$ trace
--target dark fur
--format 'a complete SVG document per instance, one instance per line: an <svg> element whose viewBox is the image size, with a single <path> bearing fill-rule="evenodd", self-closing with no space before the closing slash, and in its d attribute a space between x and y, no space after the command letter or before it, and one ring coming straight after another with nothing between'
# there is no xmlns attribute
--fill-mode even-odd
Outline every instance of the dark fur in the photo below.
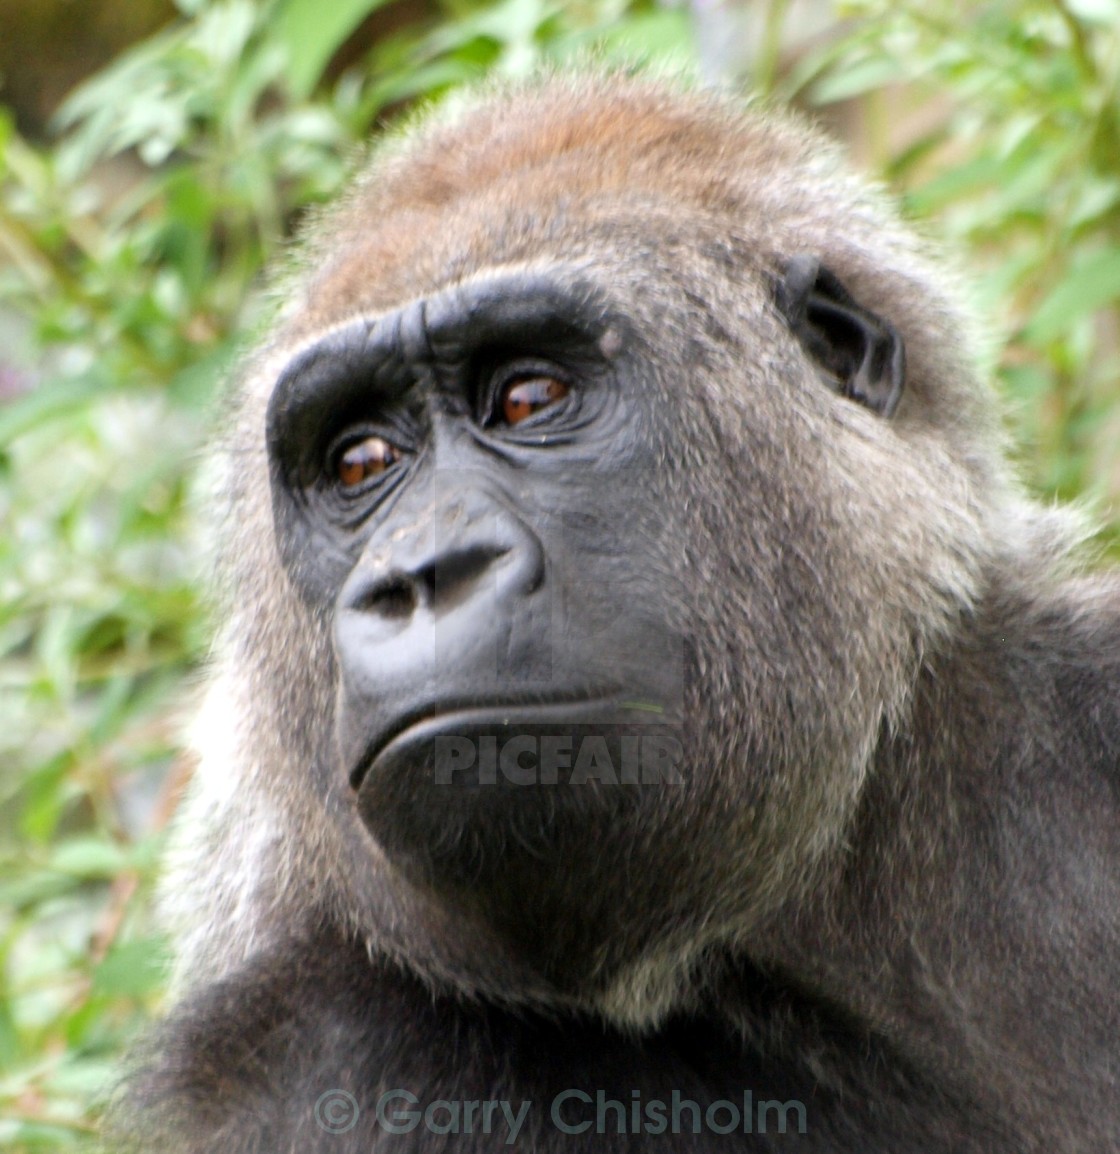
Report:
<svg viewBox="0 0 1120 1154"><path fill-rule="evenodd" d="M1075 519L1028 502L1005 462L993 400L975 370L968 323L924 249L805 127L635 80L570 77L475 98L390 145L311 238L277 331L244 373L224 462L228 631L198 732L200 784L184 819L170 887L184 958L175 1006L151 1040L116 1118L140 1150L224 1152L504 1149L506 1133L388 1135L376 1125L374 1105L384 1091L405 1088L420 1100L531 1100L518 1148L537 1150L778 1150L877 1152L1105 1151L1120 1144L1120 582L1078 575ZM577 269L627 313L620 364L639 374L637 427L658 462L640 501L611 482L595 510L650 541L646 572L631 576L687 637L683 731L688 737L687 785L651 799L647 828L611 838L610 809L586 809L587 849L538 877L517 873L518 845L508 847L512 878L457 895L430 859L388 856L362 824L334 743L338 655L329 630L333 603L308 604L330 552L296 548L269 495L264 425L274 383L298 352L353 318L373 318L501 267ZM804 1104L805 1133L615 1134L567 1136L549 1120L551 1098L571 1088L620 1100L769 1101ZM825 289L906 344L906 389L868 396L836 385L786 298L808 285L803 253L828 270ZM316 1120L316 1103L333 1089L352 1094L360 1110L353 1129L330 1134Z"/></svg>

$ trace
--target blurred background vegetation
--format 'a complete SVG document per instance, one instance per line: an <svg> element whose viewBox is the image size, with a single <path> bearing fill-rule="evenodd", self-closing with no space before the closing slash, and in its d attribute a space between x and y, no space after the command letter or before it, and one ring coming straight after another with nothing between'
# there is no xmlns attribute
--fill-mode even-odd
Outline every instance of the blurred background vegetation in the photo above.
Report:
<svg viewBox="0 0 1120 1154"><path fill-rule="evenodd" d="M1042 497L1091 499L1103 524L1101 549L1116 554L1120 524L1120 0L699 2L396 0L0 0L0 1147L14 1151L87 1149L124 1045L158 1008L166 953L152 919L152 871L189 767L177 751L181 724L209 640L198 472L214 396L241 342L268 310L259 289L261 264L283 246L305 207L334 194L371 129L488 71L516 74L593 51L603 57L677 69L798 104L846 140L858 163L892 183L910 214L957 256L988 325L991 366L1007 398L1024 477Z"/></svg>

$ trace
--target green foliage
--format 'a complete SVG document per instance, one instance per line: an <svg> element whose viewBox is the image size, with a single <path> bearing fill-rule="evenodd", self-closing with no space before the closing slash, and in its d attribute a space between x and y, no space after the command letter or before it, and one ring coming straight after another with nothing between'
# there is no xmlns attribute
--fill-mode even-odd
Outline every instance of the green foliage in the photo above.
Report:
<svg viewBox="0 0 1120 1154"><path fill-rule="evenodd" d="M194 477L216 388L236 354L238 334L255 328L267 309L256 289L262 264L280 248L304 207L333 194L374 122L491 70L513 75L585 53L683 63L694 55L687 9L644 1L446 0L439 20L391 21L351 68L331 67L353 31L379 19L384 0L178 0L182 18L90 79L60 110L58 143L38 149L19 137L0 109L0 392L0 581L0 1146L17 1151L78 1149L91 1140L90 1107L109 1087L126 1040L157 1004L166 952L150 916L152 868L188 768L178 759L178 720L209 639ZM1003 329L992 351L1032 448L1024 464L1041 490L1080 494L1091 477L1109 476L1120 495L1120 409L1116 394L1117 301L1120 296L1120 129L1117 122L1118 0L970 4L866 1L845 6L852 23L785 79L787 94L807 90L818 103L859 96L879 131L878 161L910 203L980 261L980 295ZM903 149L890 142L888 110L921 104L943 110ZM766 26L765 77L776 75L783 1L773 0Z"/></svg>
<svg viewBox="0 0 1120 1154"><path fill-rule="evenodd" d="M907 206L917 217L928 218L968 258L982 310L1000 326L992 342L999 377L1010 400L1025 474L1038 491L1068 498L1088 494L1114 505L1109 537L1120 546L1120 541L1120 369L1120 2L1116 0L1019 0L976 4L943 0L856 0L840 6L855 22L849 34L810 61L791 80L820 104L863 94L879 127L878 158L890 183L905 190ZM891 137L891 118L917 106L943 109L899 149Z"/></svg>

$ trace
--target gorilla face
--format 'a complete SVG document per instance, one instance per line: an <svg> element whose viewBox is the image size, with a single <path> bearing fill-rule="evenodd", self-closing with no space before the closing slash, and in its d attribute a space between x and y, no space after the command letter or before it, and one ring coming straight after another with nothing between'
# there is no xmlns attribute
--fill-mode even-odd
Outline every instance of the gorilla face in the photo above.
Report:
<svg viewBox="0 0 1120 1154"><path fill-rule="evenodd" d="M659 496L663 452L654 434L657 391L643 376L628 323L593 284L556 272L492 274L332 332L303 351L283 372L267 415L275 518L284 562L304 598L331 619L339 678L336 709L337 773L348 780L364 823L407 877L442 890L464 891L494 914L518 888L516 924L532 892L538 905L554 889L555 870L587 883L603 864L587 853L589 833L658 828L658 795L683 785L683 640L679 553L682 529Z"/></svg>
<svg viewBox="0 0 1120 1154"><path fill-rule="evenodd" d="M572 953L596 954L602 934L586 930L634 910L641 942L612 929L611 946L623 954L677 934L693 942L720 904L740 912L768 883L751 869L780 873L783 858L817 835L798 818L834 784L823 770L843 758L848 735L810 732L812 747L783 778L799 735L778 730L774 717L797 721L794 689L774 676L768 652L789 651L787 613L742 617L743 584L779 590L791 564L764 535L786 533L788 517L819 516L812 505L779 515L757 499L770 479L734 471L711 420L698 420L695 381L705 368L666 348L587 271L556 266L546 273L493 269L380 315L333 328L294 357L273 390L267 418L275 522L282 561L301 596L330 629L338 677L334 725L335 768L364 824L403 876L459 911L472 912L535 955L543 938L563 980L579 980ZM901 383L901 349L892 331L865 312L813 261L797 260L772 288L775 306L827 376L829 389L878 412L893 410ZM737 516L756 556L753 572L735 562L718 529ZM765 684L767 716L749 725L752 684ZM706 553L720 557L716 584L695 578ZM727 685L742 686L729 706Z"/></svg>

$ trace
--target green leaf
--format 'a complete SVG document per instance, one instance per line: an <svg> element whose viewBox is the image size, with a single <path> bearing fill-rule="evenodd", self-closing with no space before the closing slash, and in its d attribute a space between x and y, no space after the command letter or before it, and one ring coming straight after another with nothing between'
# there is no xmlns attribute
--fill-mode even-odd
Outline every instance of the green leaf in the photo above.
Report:
<svg viewBox="0 0 1120 1154"><path fill-rule="evenodd" d="M874 57L850 64L824 77L812 86L811 94L813 102L819 104L829 104L847 100L887 86L899 79L903 75L900 63L885 57Z"/></svg>
<svg viewBox="0 0 1120 1154"><path fill-rule="evenodd" d="M158 937L124 942L115 946L96 968L93 977L94 991L101 994L139 997L158 990L166 978L169 956L166 940Z"/></svg>
<svg viewBox="0 0 1120 1154"><path fill-rule="evenodd" d="M72 892L75 887L74 879L63 877L52 871L31 871L23 864L7 866L14 876L18 867L20 872L10 881L0 883L0 905L21 911L34 905L43 905L52 900Z"/></svg>
<svg viewBox="0 0 1120 1154"><path fill-rule="evenodd" d="M22 1050L19 1033L12 1011L12 991L5 987L0 1002L0 1072L9 1069L20 1055Z"/></svg>
<svg viewBox="0 0 1120 1154"><path fill-rule="evenodd" d="M563 38L549 46L549 53L560 59L578 59L587 53L589 44L605 59L613 59L625 64L657 62L671 66L695 64L697 52L693 34L693 23L686 7L660 9L647 13L632 14L625 20L592 27L583 32Z"/></svg>
<svg viewBox="0 0 1120 1154"><path fill-rule="evenodd" d="M1025 330L1024 336L1033 343L1042 344L1057 337L1076 319L1120 298L1120 249L1111 248L1092 255L1075 266L1070 273L1051 293L1042 304Z"/></svg>
<svg viewBox="0 0 1120 1154"><path fill-rule="evenodd" d="M1001 177L1006 175L1006 164L991 154L981 154L965 162L956 164L948 170L928 180L919 188L910 193L907 199L908 208L917 215L930 214L952 200L975 194L998 182Z"/></svg>
<svg viewBox="0 0 1120 1154"><path fill-rule="evenodd" d="M59 872L89 879L112 878L129 865L128 857L117 844L99 836L76 836L59 844L51 854L50 867Z"/></svg>
<svg viewBox="0 0 1120 1154"><path fill-rule="evenodd" d="M45 425L53 419L71 414L103 393L100 385L87 376L70 380L46 381L0 410L0 445L9 445L20 435Z"/></svg>
<svg viewBox="0 0 1120 1154"><path fill-rule="evenodd" d="M288 51L287 82L292 93L299 99L307 99L333 55L366 17L384 5L388 0L333 0L332 4L319 0L282 0L277 17L277 35Z"/></svg>

